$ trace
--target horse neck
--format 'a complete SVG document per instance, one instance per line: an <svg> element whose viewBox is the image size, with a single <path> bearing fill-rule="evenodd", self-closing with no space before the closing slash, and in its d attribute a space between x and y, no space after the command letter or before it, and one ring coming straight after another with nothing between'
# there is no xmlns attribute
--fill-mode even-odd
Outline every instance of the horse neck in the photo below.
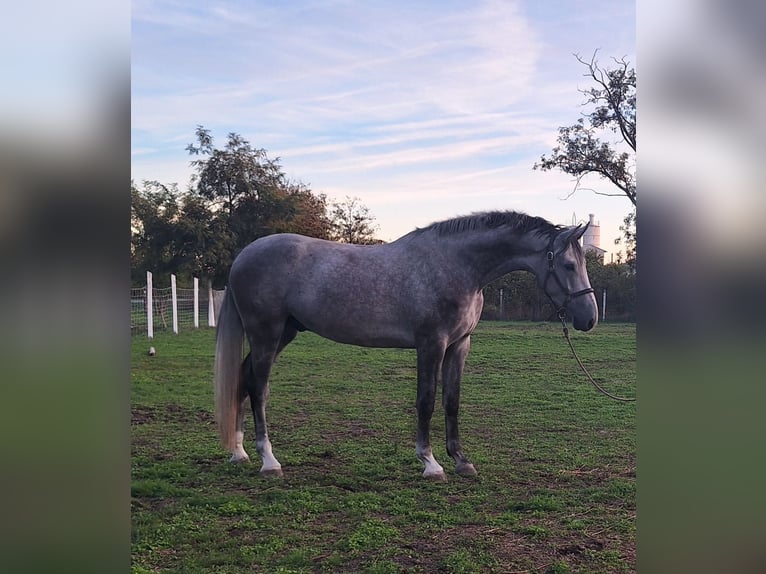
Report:
<svg viewBox="0 0 766 574"><path fill-rule="evenodd" d="M547 247L547 238L537 234L512 234L502 229L494 229L481 233L467 234L462 238L457 238L455 252L463 265L472 270L472 274L477 288L482 288L492 281L512 271L523 270L529 271L537 275L538 271L535 263L539 262L541 254Z"/></svg>

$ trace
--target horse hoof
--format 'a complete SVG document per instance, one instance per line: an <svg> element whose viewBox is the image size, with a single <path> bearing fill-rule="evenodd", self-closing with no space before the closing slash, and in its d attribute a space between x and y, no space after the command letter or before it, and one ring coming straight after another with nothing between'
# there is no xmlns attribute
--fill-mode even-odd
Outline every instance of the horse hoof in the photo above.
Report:
<svg viewBox="0 0 766 574"><path fill-rule="evenodd" d="M472 463L467 463L456 466L455 472L460 476L464 477L468 477L477 476L477 471Z"/></svg>
<svg viewBox="0 0 766 574"><path fill-rule="evenodd" d="M260 475L265 478L279 478L283 477L283 473L281 468L273 468L271 469L263 469L260 471Z"/></svg>
<svg viewBox="0 0 766 574"><path fill-rule="evenodd" d="M248 456L242 457L238 457L232 456L229 461L230 463L235 464L243 464L251 462Z"/></svg>
<svg viewBox="0 0 766 574"><path fill-rule="evenodd" d="M423 474L424 478L430 481L439 482L447 482L447 477L444 471L430 474Z"/></svg>

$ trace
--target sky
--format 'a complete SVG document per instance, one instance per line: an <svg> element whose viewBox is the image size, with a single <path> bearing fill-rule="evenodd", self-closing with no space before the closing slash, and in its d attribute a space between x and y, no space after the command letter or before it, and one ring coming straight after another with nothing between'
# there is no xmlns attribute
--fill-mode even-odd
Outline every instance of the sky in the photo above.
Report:
<svg viewBox="0 0 766 574"><path fill-rule="evenodd" d="M515 209L562 224L587 221L591 212L601 227L601 247L614 254L621 221L633 208L625 196L611 197L595 194L620 192L598 177L587 177L575 195L573 177L558 172L533 170L533 164L554 147L559 127L573 124L588 109L579 90L591 87L575 54L589 60L597 50L599 64L609 67L612 58L625 58L635 66L635 2L622 0L438 1L423 2L330 0L195 2L171 0L134 0L132 7L132 180L156 180L186 189L193 171L185 147L193 141L197 124L211 130L216 146L224 146L228 132L236 132L280 162L287 176L336 201L357 196L374 216L379 238L389 241L432 222L479 211Z"/></svg>

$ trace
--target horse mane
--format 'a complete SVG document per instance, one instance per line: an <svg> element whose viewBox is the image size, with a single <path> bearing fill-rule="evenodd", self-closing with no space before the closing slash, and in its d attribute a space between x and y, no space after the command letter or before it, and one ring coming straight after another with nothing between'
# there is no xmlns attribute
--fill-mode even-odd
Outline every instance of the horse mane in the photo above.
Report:
<svg viewBox="0 0 766 574"><path fill-rule="evenodd" d="M546 219L521 212L511 211L489 211L487 212L480 212L447 220L436 222L424 228L417 228L412 234L421 234L427 232L433 232L441 236L449 236L471 231L478 231L489 230L501 227L510 227L512 231L522 234L533 233L548 236L561 230L563 226L555 225Z"/></svg>

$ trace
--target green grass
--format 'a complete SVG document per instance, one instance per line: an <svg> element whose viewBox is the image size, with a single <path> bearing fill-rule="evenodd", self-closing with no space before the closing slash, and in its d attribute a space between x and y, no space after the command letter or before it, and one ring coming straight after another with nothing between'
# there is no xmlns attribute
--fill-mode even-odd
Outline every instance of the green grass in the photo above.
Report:
<svg viewBox="0 0 766 574"><path fill-rule="evenodd" d="M438 400L432 427L433 452L449 474L445 485L424 481L414 451L415 351L370 349L339 345L304 332L284 352L273 370L269 417L271 441L285 473L284 479L262 479L252 438L252 417L246 422L252 465L230 465L217 440L212 413L213 330L157 335L151 343L142 335L132 338L132 572L234 573L239 572L358 572L375 573L572 572L635 572L635 403L617 403L597 393L579 371L556 324L482 322L475 333L462 384L461 434L464 448L480 473L474 480L457 477L445 450L443 413ZM612 393L635 395L635 325L605 324L586 334L572 332L574 345L595 378ZM158 352L154 358L146 354L150 343Z"/></svg>

